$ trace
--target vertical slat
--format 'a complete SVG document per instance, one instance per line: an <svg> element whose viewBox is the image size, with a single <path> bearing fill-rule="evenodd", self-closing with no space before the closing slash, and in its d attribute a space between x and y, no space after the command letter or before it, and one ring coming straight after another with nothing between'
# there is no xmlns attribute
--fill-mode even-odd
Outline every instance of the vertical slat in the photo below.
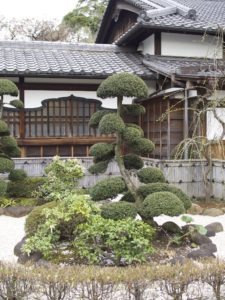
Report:
<svg viewBox="0 0 225 300"><path fill-rule="evenodd" d="M167 102L167 112L168 110L167 119L167 159L170 159L171 149L171 131L170 126L171 122L170 117L171 119L170 108L170 103L168 99Z"/></svg>

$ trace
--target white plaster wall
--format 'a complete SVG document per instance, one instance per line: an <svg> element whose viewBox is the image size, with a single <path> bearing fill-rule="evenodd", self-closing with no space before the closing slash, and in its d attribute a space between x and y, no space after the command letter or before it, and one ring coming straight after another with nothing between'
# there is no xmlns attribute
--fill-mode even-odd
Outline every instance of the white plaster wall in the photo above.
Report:
<svg viewBox="0 0 225 300"><path fill-rule="evenodd" d="M143 55L147 54L154 55L155 53L155 40L154 36L155 36L153 33L152 35L140 43L137 50L142 52Z"/></svg>
<svg viewBox="0 0 225 300"><path fill-rule="evenodd" d="M208 35L203 36L186 34L170 33L162 33L162 55L165 56L193 57L210 58L219 58L217 59L223 58L223 49L221 41L216 37Z"/></svg>

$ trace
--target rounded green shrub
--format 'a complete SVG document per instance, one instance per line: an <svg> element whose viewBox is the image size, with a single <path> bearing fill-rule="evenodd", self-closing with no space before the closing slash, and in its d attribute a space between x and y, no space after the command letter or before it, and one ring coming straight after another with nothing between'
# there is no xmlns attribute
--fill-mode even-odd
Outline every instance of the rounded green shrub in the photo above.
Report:
<svg viewBox="0 0 225 300"><path fill-rule="evenodd" d="M45 183L46 179L47 178L42 177L30 178L32 177L28 177L23 180L19 181L9 181L7 189L7 195L10 197L20 198L22 197L31 198L34 191L36 191L39 187Z"/></svg>
<svg viewBox="0 0 225 300"><path fill-rule="evenodd" d="M176 216L184 213L185 211L184 206L180 199L175 195L169 192L157 192L147 196L143 202L142 206L139 211L140 215L146 219L150 219L156 216L163 214L171 216Z"/></svg>
<svg viewBox="0 0 225 300"><path fill-rule="evenodd" d="M102 161L98 162L89 167L88 171L92 174L102 174L102 173L106 172L108 165L109 161Z"/></svg>
<svg viewBox="0 0 225 300"><path fill-rule="evenodd" d="M4 196L7 190L7 187L8 183L6 181L2 180L0 180L0 195L1 197Z"/></svg>
<svg viewBox="0 0 225 300"><path fill-rule="evenodd" d="M141 131L140 133L139 129L132 127L126 127L123 133L123 137L124 139L128 144L135 143L137 139L141 138Z"/></svg>
<svg viewBox="0 0 225 300"><path fill-rule="evenodd" d="M130 218L134 220L137 214L137 211L134 205L130 203L124 202L116 202L114 203L106 204L101 206L101 216L106 219L120 220Z"/></svg>
<svg viewBox="0 0 225 300"><path fill-rule="evenodd" d="M8 126L5 121L1 120L0 121L0 136L8 136L10 133Z"/></svg>
<svg viewBox="0 0 225 300"><path fill-rule="evenodd" d="M123 196L120 200L121 201L123 201L133 203L135 202L135 200L132 194L128 191L126 192L125 192Z"/></svg>
<svg viewBox="0 0 225 300"><path fill-rule="evenodd" d="M5 173L9 172L14 169L15 165L13 161L14 160L12 160L9 158L4 157L0 157L0 173Z"/></svg>
<svg viewBox="0 0 225 300"><path fill-rule="evenodd" d="M115 153L114 152L114 146L113 144L105 143L96 143L90 147L89 154L95 158L102 160L106 160L108 157L109 159L113 157Z"/></svg>
<svg viewBox="0 0 225 300"><path fill-rule="evenodd" d="M129 170L134 169L138 170L142 168L143 168L144 163L143 162L143 161L138 155L130 153L130 154L125 155L124 158L124 162L125 168Z"/></svg>
<svg viewBox="0 0 225 300"><path fill-rule="evenodd" d="M165 182L165 178L163 173L159 168L147 167L148 168L143 168L137 172L137 176L138 176L140 182L145 183L163 182Z"/></svg>
<svg viewBox="0 0 225 300"><path fill-rule="evenodd" d="M136 124L132 123L126 123L126 127L138 129L140 132L140 136L143 137L144 137L144 132L142 128Z"/></svg>
<svg viewBox="0 0 225 300"><path fill-rule="evenodd" d="M118 132L122 133L124 131L125 127L125 125L122 118L120 117L115 113L111 113L106 115L101 119L101 120L99 124L99 130L101 134L112 134Z"/></svg>
<svg viewBox="0 0 225 300"><path fill-rule="evenodd" d="M26 170L25 172L23 169L16 169L12 170L9 174L8 179L12 181L19 181L24 180L27 176Z"/></svg>
<svg viewBox="0 0 225 300"><path fill-rule="evenodd" d="M133 104L129 105L123 105L122 108L122 114L124 115L139 116L139 115L147 113L146 112L146 111L145 107L139 104Z"/></svg>
<svg viewBox="0 0 225 300"><path fill-rule="evenodd" d="M10 80L4 79L0 79L0 95L2 96L6 95L17 96L18 94L18 89L16 85L17 84L15 84Z"/></svg>
<svg viewBox="0 0 225 300"><path fill-rule="evenodd" d="M123 193L126 189L126 186L124 181L122 177L114 177L105 179L99 181L96 185L92 187L90 191L90 195L93 201L99 201L104 200L108 198L112 198L116 197L119 193Z"/></svg>
<svg viewBox="0 0 225 300"><path fill-rule="evenodd" d="M163 183L157 182L159 183L151 183L141 186L137 189L137 192L141 198L145 199L148 195L158 192L164 192L162 191L170 192L174 194L182 201L184 206L186 210L190 208L192 203L190 198L180 189L174 186L168 185L170 184Z"/></svg>
<svg viewBox="0 0 225 300"><path fill-rule="evenodd" d="M13 158L18 157L20 157L21 153L21 151L19 147L14 147L16 148L7 148L7 154L11 157ZM6 149L4 149L5 150L6 152Z"/></svg>
<svg viewBox="0 0 225 300"><path fill-rule="evenodd" d="M131 97L142 98L147 97L148 93L148 88L144 81L136 75L127 73L119 73L108 77L107 79L102 82L97 91L97 96L104 99L106 98L115 97L124 97L122 96Z"/></svg>
<svg viewBox="0 0 225 300"><path fill-rule="evenodd" d="M102 117L112 112L109 110L100 110L96 112L91 116L91 117L89 121L89 126L94 128L98 127L100 120L101 122Z"/></svg>
<svg viewBox="0 0 225 300"><path fill-rule="evenodd" d="M15 99L15 100L10 101L10 103L9 104L14 107L18 109L23 109L24 107L24 103L20 100Z"/></svg>
<svg viewBox="0 0 225 300"><path fill-rule="evenodd" d="M135 140L135 142L130 145L131 148L134 153L142 155L147 155L151 153L155 148L155 146L152 141L149 140L145 138L139 138Z"/></svg>
<svg viewBox="0 0 225 300"><path fill-rule="evenodd" d="M15 138L11 136L3 136L0 141L1 141L2 147L4 149L13 148L17 147L17 142Z"/></svg>
<svg viewBox="0 0 225 300"><path fill-rule="evenodd" d="M49 208L47 209L55 208L57 205L57 203L53 201L37 207L33 209L26 219L25 227L25 231L27 235L32 235L36 233L39 225L43 224L46 220L46 218L43 212L44 209Z"/></svg>

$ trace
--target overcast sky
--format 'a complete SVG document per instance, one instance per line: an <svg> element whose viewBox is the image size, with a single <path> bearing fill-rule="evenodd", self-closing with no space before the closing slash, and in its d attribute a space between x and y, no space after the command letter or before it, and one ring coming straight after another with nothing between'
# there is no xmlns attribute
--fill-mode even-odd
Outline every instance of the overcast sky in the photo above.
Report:
<svg viewBox="0 0 225 300"><path fill-rule="evenodd" d="M54 19L61 20L65 14L74 8L77 0L1 0L0 16L8 19L15 18L31 18L46 19L50 20Z"/></svg>

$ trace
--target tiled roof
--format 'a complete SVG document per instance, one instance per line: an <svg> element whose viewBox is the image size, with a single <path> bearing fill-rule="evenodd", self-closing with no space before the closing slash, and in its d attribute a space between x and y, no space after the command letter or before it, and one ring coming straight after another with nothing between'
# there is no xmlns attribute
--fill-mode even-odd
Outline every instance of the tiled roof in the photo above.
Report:
<svg viewBox="0 0 225 300"><path fill-rule="evenodd" d="M153 77L152 72L142 64L143 57L131 49L112 45L82 44L61 43L53 42L29 42L7 41L2 41L0 44L0 75L26 75L30 76L75 77L104 78L112 74L123 72L134 73L144 78L149 78Z"/></svg>
<svg viewBox="0 0 225 300"><path fill-rule="evenodd" d="M218 77L225 77L225 60L216 60L218 61L204 59L184 58L172 57L168 57L154 56L146 55L143 61L145 65L149 67L153 71L162 74L166 76L170 76L174 74L176 77L185 78L197 78Z"/></svg>

